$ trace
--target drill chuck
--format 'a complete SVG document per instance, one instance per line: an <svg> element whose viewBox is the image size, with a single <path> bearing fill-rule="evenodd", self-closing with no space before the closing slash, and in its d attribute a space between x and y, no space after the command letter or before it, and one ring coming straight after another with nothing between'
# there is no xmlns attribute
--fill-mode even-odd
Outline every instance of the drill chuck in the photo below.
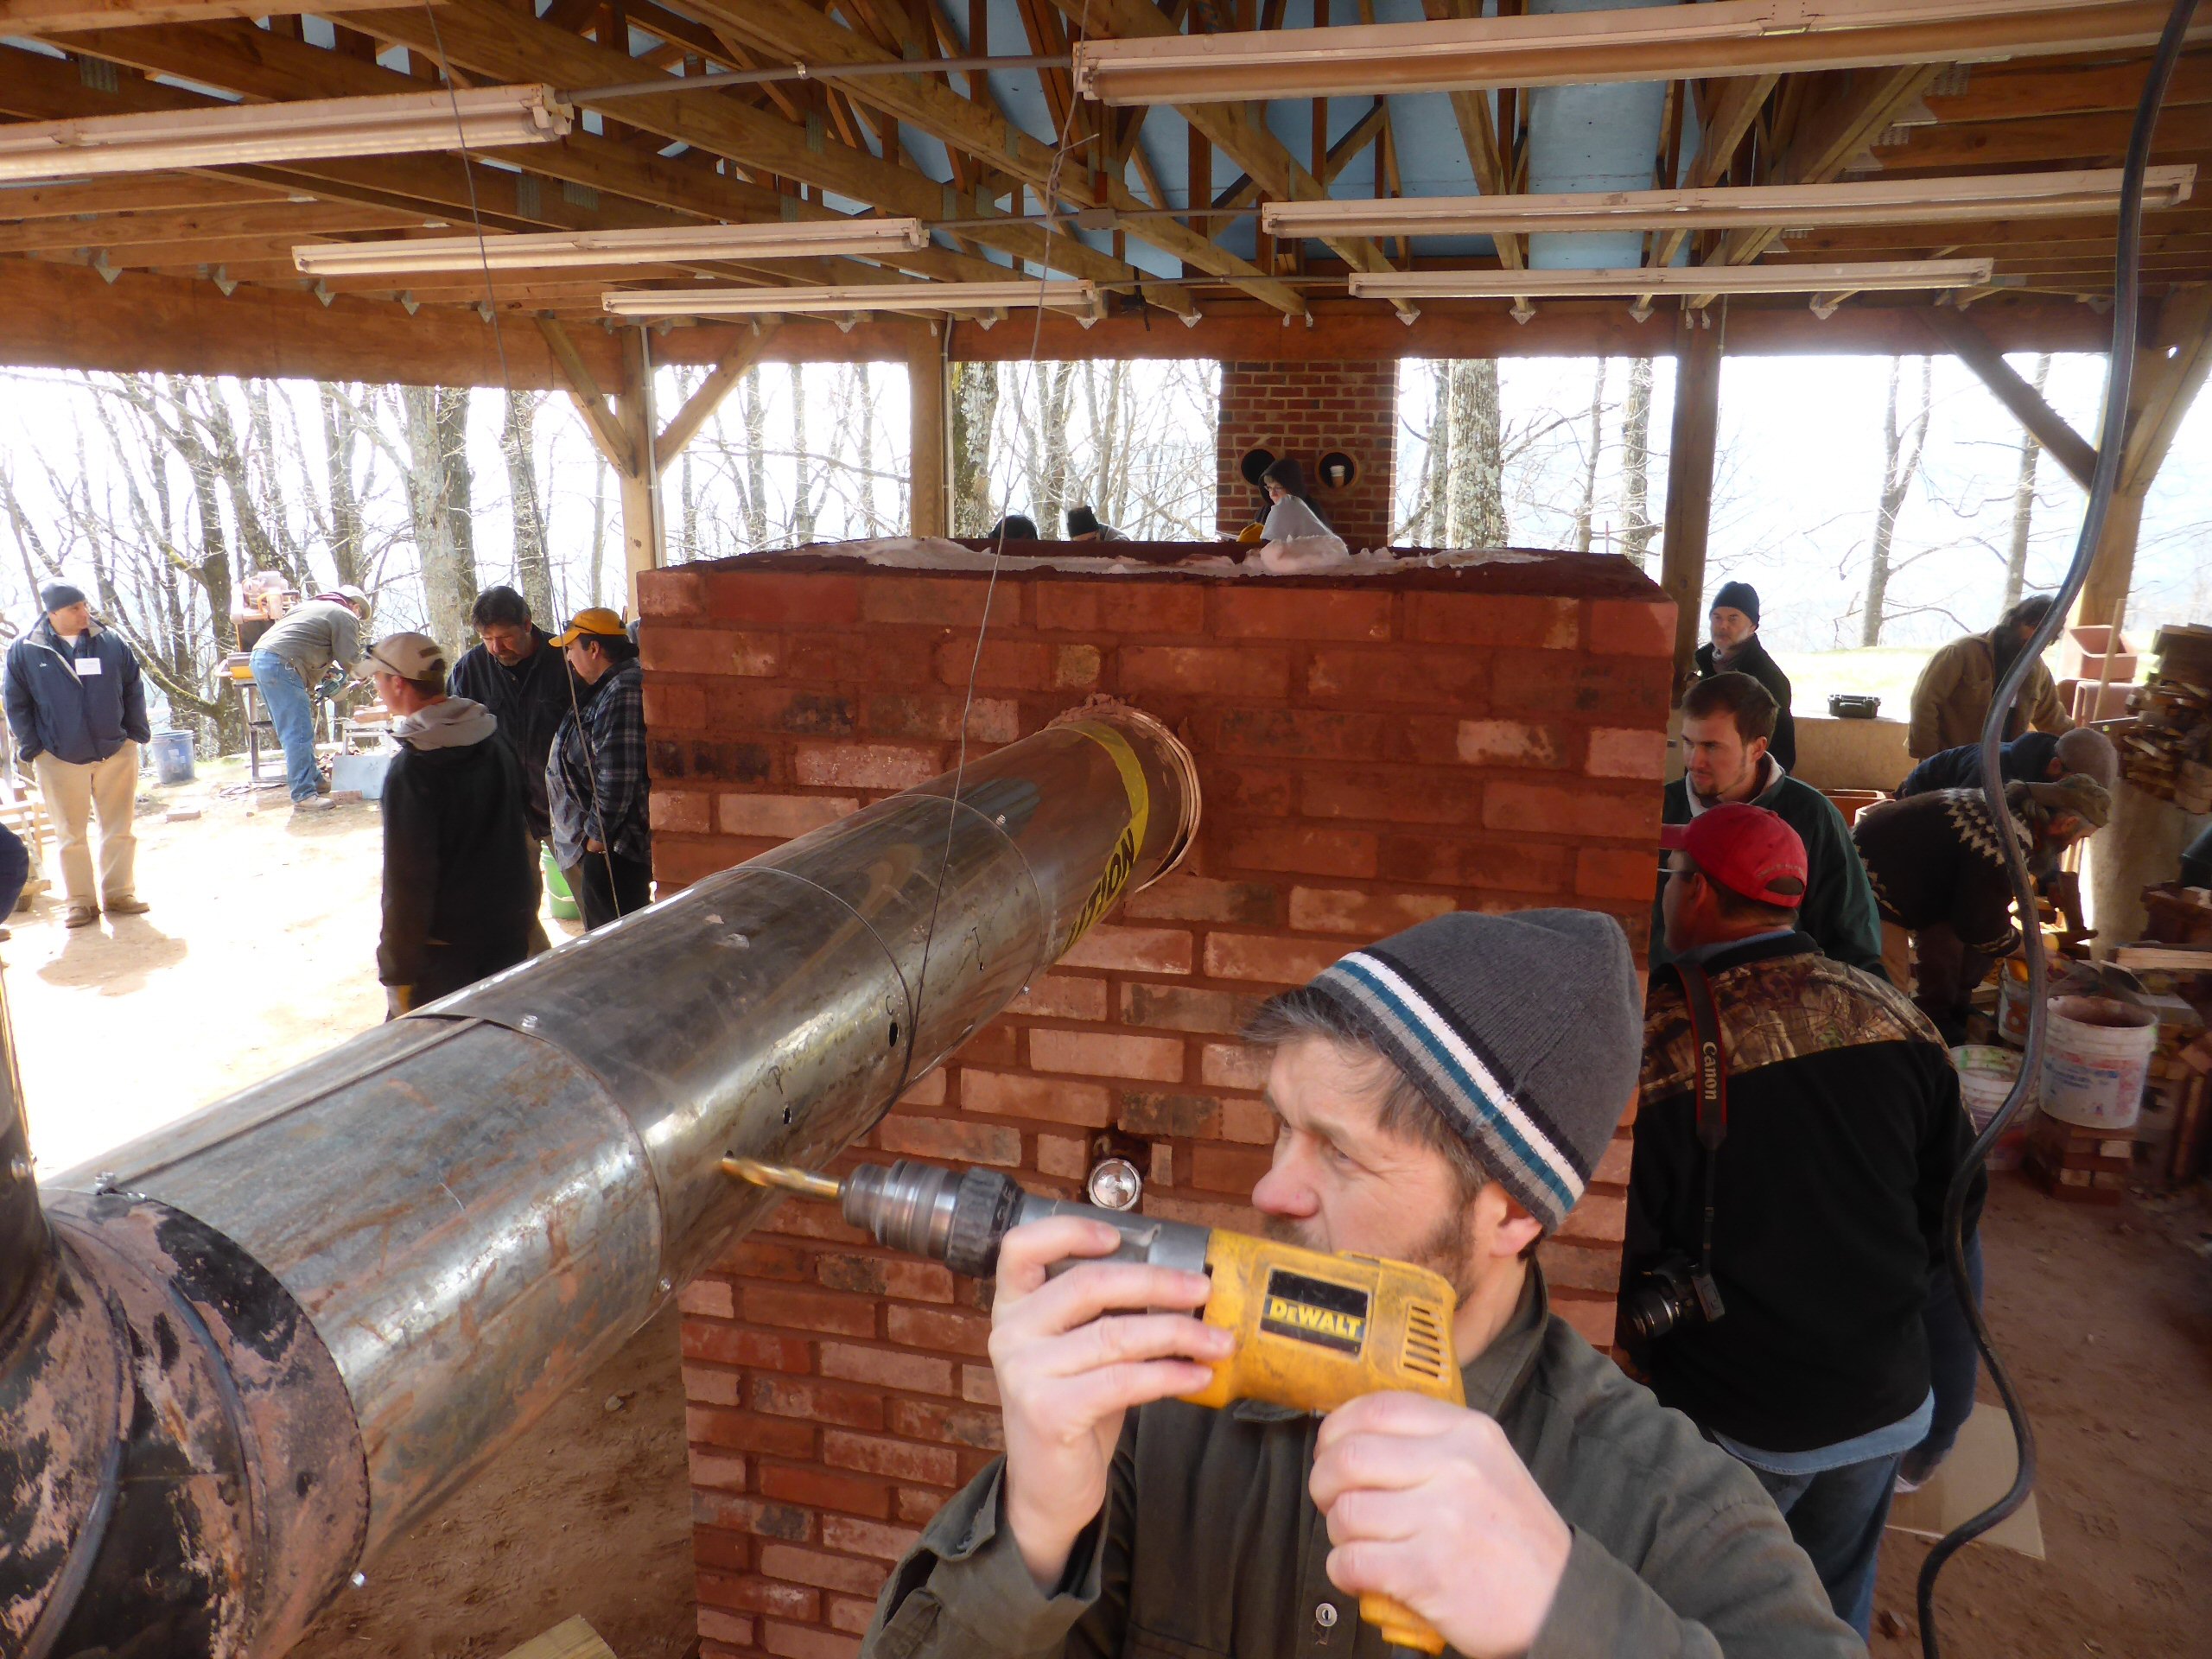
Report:
<svg viewBox="0 0 2212 1659"><path fill-rule="evenodd" d="M1204 1272L1209 1230L1030 1194L1003 1173L977 1167L958 1172L901 1160L890 1166L862 1166L842 1183L843 1218L886 1246L938 1260L961 1274L984 1278L995 1271L1001 1243L1014 1226L1048 1217L1070 1215L1105 1223L1121 1235L1122 1243L1110 1258Z"/></svg>

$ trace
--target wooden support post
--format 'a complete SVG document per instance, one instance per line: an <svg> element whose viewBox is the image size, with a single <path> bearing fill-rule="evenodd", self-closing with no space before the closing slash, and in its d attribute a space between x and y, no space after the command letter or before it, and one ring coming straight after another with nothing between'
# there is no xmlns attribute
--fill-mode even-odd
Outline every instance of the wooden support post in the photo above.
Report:
<svg viewBox="0 0 2212 1659"><path fill-rule="evenodd" d="M944 371L942 325L918 324L912 335L907 357L910 398L910 533L916 537L943 537L950 534L950 467L948 450L947 378Z"/></svg>
<svg viewBox="0 0 2212 1659"><path fill-rule="evenodd" d="M1725 302L1708 308L1703 317L1686 308L1677 324L1677 368L1662 536L1662 585L1678 607L1675 664L1677 694L1688 677L1703 625L1702 601L1716 459L1718 404L1726 322Z"/></svg>
<svg viewBox="0 0 2212 1659"><path fill-rule="evenodd" d="M2212 366L2212 284L2177 286L2169 292L2136 355L2126 430L2117 485L2087 580L2077 601L2073 620L2077 624L2105 623L2128 595L2145 500L2181 423Z"/></svg>
<svg viewBox="0 0 2212 1659"><path fill-rule="evenodd" d="M659 568L664 561L658 459L653 451L658 426L654 407L649 334L645 328L626 330L623 344L623 386L615 397L615 417L636 463L630 468L620 470L627 598L630 616L639 615L638 579L641 573Z"/></svg>

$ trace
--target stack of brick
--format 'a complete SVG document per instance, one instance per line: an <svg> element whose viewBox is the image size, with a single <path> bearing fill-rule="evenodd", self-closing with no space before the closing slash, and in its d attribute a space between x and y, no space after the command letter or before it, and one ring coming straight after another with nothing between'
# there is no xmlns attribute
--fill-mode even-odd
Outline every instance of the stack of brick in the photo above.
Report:
<svg viewBox="0 0 2212 1659"><path fill-rule="evenodd" d="M1242 475L1243 458L1255 448L1299 461L1313 497L1349 547L1357 550L1388 546L1391 537L1396 412L1395 360L1223 363L1217 425L1217 502L1221 532L1233 535L1264 509L1264 494ZM1318 475L1320 459L1338 453L1352 461L1357 474L1348 486L1332 487Z"/></svg>
<svg viewBox="0 0 2212 1659"><path fill-rule="evenodd" d="M1192 748L1205 797L1201 834L1184 868L1126 902L939 1072L923 1080L854 1154L989 1164L1039 1187L1073 1191L1103 1131L1146 1141L1150 1212L1249 1227L1249 1189L1268 1164L1273 1123L1234 1034L1250 1004L1359 944L1449 909L1574 905L1616 913L1642 948L1654 885L1674 607L1621 560L1561 555L1380 577L1230 582L1182 574L1101 578L1011 569L1000 576L978 661L984 580L788 555L693 566L644 579L644 641L657 871L665 891L951 767L972 664L971 753L1026 735L1095 691L1119 696L1169 722ZM999 1444L982 1294L935 1266L874 1250L824 1207L792 1203L683 1296L702 1637L708 1658L845 1659L889 1564ZM1560 1310L1596 1341L1609 1338L1624 1205L1625 1135L1545 1260Z"/></svg>

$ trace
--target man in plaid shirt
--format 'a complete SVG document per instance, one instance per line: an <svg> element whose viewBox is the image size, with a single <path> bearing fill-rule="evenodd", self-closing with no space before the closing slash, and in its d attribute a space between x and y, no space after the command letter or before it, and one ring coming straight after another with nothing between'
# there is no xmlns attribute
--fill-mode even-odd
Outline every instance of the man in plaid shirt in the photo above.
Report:
<svg viewBox="0 0 2212 1659"><path fill-rule="evenodd" d="M617 613L592 607L576 614L568 629L550 643L561 648L582 691L581 706L563 718L555 736L546 771L553 849L588 928L594 929L651 903L651 854L645 731L639 653Z"/></svg>

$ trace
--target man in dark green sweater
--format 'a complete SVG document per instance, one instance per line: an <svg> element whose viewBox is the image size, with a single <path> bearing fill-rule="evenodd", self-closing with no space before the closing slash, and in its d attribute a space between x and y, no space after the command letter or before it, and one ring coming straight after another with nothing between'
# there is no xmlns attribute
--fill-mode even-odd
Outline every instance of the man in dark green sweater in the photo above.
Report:
<svg viewBox="0 0 2212 1659"><path fill-rule="evenodd" d="M1663 791L1662 823L1683 825L1713 805L1749 803L1775 812L1796 831L1806 848L1809 874L1797 926L1828 957L1883 979L1880 919L1871 883L1840 811L1820 791L1790 777L1767 751L1778 713L1773 696L1749 675L1730 672L1701 680L1685 695L1681 741L1685 772ZM1666 944L1659 899L1654 898L1649 961L1654 971L1674 959Z"/></svg>

